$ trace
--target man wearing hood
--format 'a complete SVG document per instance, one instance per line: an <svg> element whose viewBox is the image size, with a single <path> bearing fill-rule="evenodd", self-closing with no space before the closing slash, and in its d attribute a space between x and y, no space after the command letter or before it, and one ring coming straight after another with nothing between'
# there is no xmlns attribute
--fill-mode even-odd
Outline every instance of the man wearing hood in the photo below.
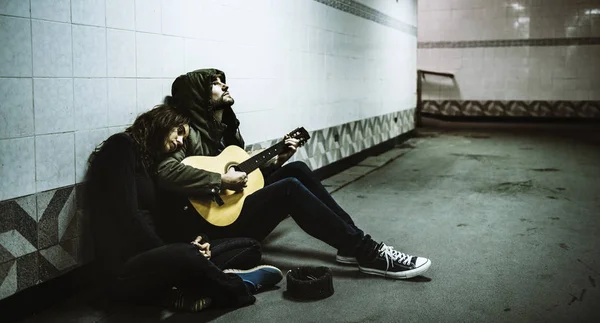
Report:
<svg viewBox="0 0 600 323"><path fill-rule="evenodd" d="M157 180L159 187L173 195L164 199L170 202L168 216L162 219L165 232L178 239L185 239L199 229L213 239L231 237L250 237L262 242L288 214L308 234L330 245L338 250L336 262L357 265L362 272L399 279L414 277L426 271L432 263L428 258L407 255L383 243L378 243L356 226L351 218L334 200L304 162L293 162L282 166L293 154L299 145L296 139L286 139L287 149L274 159L265 169L261 169L265 175L265 187L253 193L245 199L241 214L233 224L223 227L212 226L196 214L193 207L189 207L187 199L182 197L193 196L197 198L216 199L221 189L242 190L247 180L247 174L232 169L224 174L216 173L188 166L180 163L187 155L216 156L228 145L236 145L244 149L244 142L239 131L239 122L232 108L234 101L227 86L225 72L215 69L199 69L180 76L172 83L172 96L167 97L165 101L176 106L181 112L191 118L189 136L183 148L172 154L160 163L157 170Z"/></svg>

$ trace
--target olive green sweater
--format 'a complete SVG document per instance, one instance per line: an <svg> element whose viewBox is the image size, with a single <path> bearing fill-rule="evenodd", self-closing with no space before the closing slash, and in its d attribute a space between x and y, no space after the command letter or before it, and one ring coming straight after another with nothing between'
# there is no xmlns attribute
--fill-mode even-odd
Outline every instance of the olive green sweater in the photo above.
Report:
<svg viewBox="0 0 600 323"><path fill-rule="evenodd" d="M221 184L221 174L195 168L180 163L185 157L197 155L204 156L216 156L225 146L236 145L244 149L244 142L238 128L239 122L230 106L223 111L222 123L214 119L214 111L209 102L212 92L212 83L216 75L219 74L222 82L226 83L225 73L216 69L199 69L180 76L175 80L172 86L172 102L182 113L187 115L191 118L190 127L190 133L184 144L183 148L169 155L159 163L157 170L157 184L163 189L197 197L213 195L219 191Z"/></svg>

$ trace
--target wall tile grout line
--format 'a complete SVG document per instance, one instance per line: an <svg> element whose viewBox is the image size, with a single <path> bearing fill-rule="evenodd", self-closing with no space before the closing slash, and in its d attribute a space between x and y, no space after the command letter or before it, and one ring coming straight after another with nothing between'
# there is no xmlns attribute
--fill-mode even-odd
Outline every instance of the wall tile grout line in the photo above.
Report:
<svg viewBox="0 0 600 323"><path fill-rule="evenodd" d="M36 134L35 101L34 70L34 57L33 50L34 52L33 39L33 20L31 16L31 10L32 6L31 1L33 0L29 0L29 17L30 27L31 41L31 71L32 101L33 131L32 135L33 139L33 157L34 163L33 172L33 188L34 192L31 194L35 194L37 191L37 166L36 153L37 149L36 144Z"/></svg>
<svg viewBox="0 0 600 323"><path fill-rule="evenodd" d="M71 16L70 14L71 32L71 56L72 60L71 71L71 78L73 90L72 102L73 110L73 119L74 117L73 123L74 123L72 128L73 136L73 154L72 158L73 162L73 170L72 168L73 175L74 180L75 178L76 153L75 131L77 131L76 126L77 128L77 121L78 117L77 108L75 105L75 80L74 75L75 77L74 52L74 45L73 22L73 6L72 1L69 1ZM36 189L37 192L37 186Z"/></svg>
<svg viewBox="0 0 600 323"><path fill-rule="evenodd" d="M106 0L104 2L105 15L104 20L105 24L104 28L105 36L105 57L106 61L105 72L106 96L106 102L107 106L106 109L107 113L106 124L106 128L108 128L110 121L110 113L109 90L110 86L109 83L110 79L109 78L109 71L108 73L109 68L108 47L109 47L108 42L108 32L107 13L108 13ZM77 181L77 173L76 175L76 183ZM75 143L76 147L77 145L76 141ZM77 154L77 151L74 152Z"/></svg>
<svg viewBox="0 0 600 323"><path fill-rule="evenodd" d="M135 94L136 98L135 113L136 116L139 115L138 108L139 97L138 88L138 64L137 49L138 45L137 38L138 33L137 28L137 0L133 0L134 8L134 54L135 60L134 64L135 72Z"/></svg>

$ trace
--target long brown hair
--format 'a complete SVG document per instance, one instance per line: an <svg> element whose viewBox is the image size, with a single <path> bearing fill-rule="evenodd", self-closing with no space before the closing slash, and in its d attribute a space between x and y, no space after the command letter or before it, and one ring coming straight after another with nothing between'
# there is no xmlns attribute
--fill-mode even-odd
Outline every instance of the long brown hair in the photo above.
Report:
<svg viewBox="0 0 600 323"><path fill-rule="evenodd" d="M125 130L134 140L137 152L141 158L142 166L150 171L154 163L163 152L165 138L173 128L177 128L185 124L189 123L189 118L178 112L175 107L165 104L161 104L148 111L141 114L135 119L134 123Z"/></svg>

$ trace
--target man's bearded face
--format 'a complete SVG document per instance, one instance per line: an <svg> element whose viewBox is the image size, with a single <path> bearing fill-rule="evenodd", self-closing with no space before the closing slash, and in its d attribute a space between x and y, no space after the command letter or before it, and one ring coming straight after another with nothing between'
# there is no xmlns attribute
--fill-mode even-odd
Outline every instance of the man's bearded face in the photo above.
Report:
<svg viewBox="0 0 600 323"><path fill-rule="evenodd" d="M210 103L215 110L223 109L228 107L234 104L234 100L231 96L228 91L229 87L225 83L221 82L221 80L218 76L212 83L212 87Z"/></svg>

